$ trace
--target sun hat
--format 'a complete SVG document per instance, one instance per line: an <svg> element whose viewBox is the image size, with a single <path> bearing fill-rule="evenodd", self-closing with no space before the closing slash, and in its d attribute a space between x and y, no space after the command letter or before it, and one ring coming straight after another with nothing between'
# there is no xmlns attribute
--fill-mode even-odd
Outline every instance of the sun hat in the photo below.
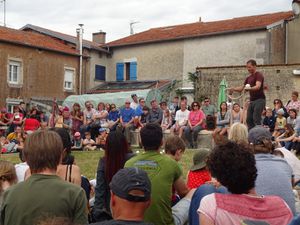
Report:
<svg viewBox="0 0 300 225"><path fill-rule="evenodd" d="M204 149L199 149L201 150L196 150L198 151L194 154L193 159L193 166L189 169L192 171L200 170L201 169L205 167L206 165L206 160L210 152L208 150Z"/></svg>

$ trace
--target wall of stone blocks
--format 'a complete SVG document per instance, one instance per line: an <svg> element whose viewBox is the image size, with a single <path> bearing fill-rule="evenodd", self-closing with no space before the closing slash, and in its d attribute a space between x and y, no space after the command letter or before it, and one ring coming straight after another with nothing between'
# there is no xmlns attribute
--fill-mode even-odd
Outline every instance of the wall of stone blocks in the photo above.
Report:
<svg viewBox="0 0 300 225"><path fill-rule="evenodd" d="M300 69L300 64L293 64L291 65L268 65L258 66L257 69L258 71L262 72L265 78L265 83L266 88L265 93L267 102L267 106L273 107L273 101L276 97L282 100L285 105L291 96L291 92L295 90L300 91L300 75L294 75L292 70ZM248 72L244 66L231 66L229 67L207 67L197 68L198 76L198 80L196 83L196 94L195 98L199 100L205 96L209 96L211 98L212 102L216 103L218 98L219 88L219 84L224 77L228 83L228 86L231 87L239 86L243 85L244 81L248 74ZM240 103L242 101L237 101Z"/></svg>

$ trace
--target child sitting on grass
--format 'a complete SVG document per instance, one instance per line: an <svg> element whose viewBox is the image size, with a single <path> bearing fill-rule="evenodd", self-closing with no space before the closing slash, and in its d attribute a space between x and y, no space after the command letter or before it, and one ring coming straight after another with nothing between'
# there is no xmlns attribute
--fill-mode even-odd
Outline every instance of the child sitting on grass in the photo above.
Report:
<svg viewBox="0 0 300 225"><path fill-rule="evenodd" d="M194 154L193 159L193 165L188 173L187 178L187 185L190 189L195 188L197 188L202 185L209 181L211 181L211 176L206 166L206 161L208 157L209 153L209 151L205 149L200 149Z"/></svg>
<svg viewBox="0 0 300 225"><path fill-rule="evenodd" d="M277 116L275 125L275 129L272 136L276 138L275 139L283 133L285 132L286 118L282 115L284 115L284 110L282 108L277 111Z"/></svg>
<svg viewBox="0 0 300 225"><path fill-rule="evenodd" d="M82 150L83 140L81 137L80 133L79 132L75 132L73 139L73 146L70 148L73 150Z"/></svg>
<svg viewBox="0 0 300 225"><path fill-rule="evenodd" d="M96 144L98 148L100 148L104 149L106 142L106 141L108 134L107 130L104 128L100 128L99 130L99 134L97 138L96 139Z"/></svg>
<svg viewBox="0 0 300 225"><path fill-rule="evenodd" d="M83 147L84 145L83 149L84 151L88 151L95 150L96 148L95 142L92 138L91 140L91 133L89 132L85 132L85 139L83 141Z"/></svg>
<svg viewBox="0 0 300 225"><path fill-rule="evenodd" d="M275 118L273 115L272 110L271 108L267 108L266 111L266 115L263 121L263 127L268 128L270 132L273 132L274 131L276 119Z"/></svg>

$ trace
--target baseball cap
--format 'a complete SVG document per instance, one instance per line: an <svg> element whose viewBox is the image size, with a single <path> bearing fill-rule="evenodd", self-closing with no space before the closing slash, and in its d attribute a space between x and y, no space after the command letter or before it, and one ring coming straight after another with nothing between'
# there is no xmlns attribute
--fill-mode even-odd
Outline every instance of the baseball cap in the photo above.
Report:
<svg viewBox="0 0 300 225"><path fill-rule="evenodd" d="M248 141L253 144L256 145L262 144L262 141L265 139L272 140L272 135L268 129L261 126L256 126L250 130L248 136Z"/></svg>
<svg viewBox="0 0 300 225"><path fill-rule="evenodd" d="M135 167L130 167L132 168L124 168L120 170L114 175L110 184L111 191L117 196L123 199L125 199L132 202L142 202L150 200L151 192L151 183L148 176L146 172L139 168ZM134 195L129 192L133 190L138 190L144 193L143 195Z"/></svg>
<svg viewBox="0 0 300 225"><path fill-rule="evenodd" d="M277 112L277 114L284 115L284 111L281 107Z"/></svg>
<svg viewBox="0 0 300 225"><path fill-rule="evenodd" d="M193 165L190 170L193 171L199 170L205 167L206 165L206 160L209 154L209 151L205 149L201 149L199 150L194 154L193 159Z"/></svg>

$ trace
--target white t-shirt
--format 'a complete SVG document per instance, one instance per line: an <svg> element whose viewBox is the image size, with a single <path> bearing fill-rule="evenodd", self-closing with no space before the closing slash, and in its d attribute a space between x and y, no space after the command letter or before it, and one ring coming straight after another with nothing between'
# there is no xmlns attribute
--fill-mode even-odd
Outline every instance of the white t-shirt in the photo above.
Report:
<svg viewBox="0 0 300 225"><path fill-rule="evenodd" d="M135 111L136 109L139 104L133 101L133 102L130 103L130 108L134 109Z"/></svg>
<svg viewBox="0 0 300 225"><path fill-rule="evenodd" d="M179 109L176 113L175 117L176 123L177 121L180 126L186 125L186 123L188 120L190 111L186 109L185 111L180 110Z"/></svg>
<svg viewBox="0 0 300 225"><path fill-rule="evenodd" d="M15 166L17 178L18 179L18 183L22 182L23 180L24 182L25 177L25 173L29 167L27 163L25 162L21 162L23 163L16 164Z"/></svg>

